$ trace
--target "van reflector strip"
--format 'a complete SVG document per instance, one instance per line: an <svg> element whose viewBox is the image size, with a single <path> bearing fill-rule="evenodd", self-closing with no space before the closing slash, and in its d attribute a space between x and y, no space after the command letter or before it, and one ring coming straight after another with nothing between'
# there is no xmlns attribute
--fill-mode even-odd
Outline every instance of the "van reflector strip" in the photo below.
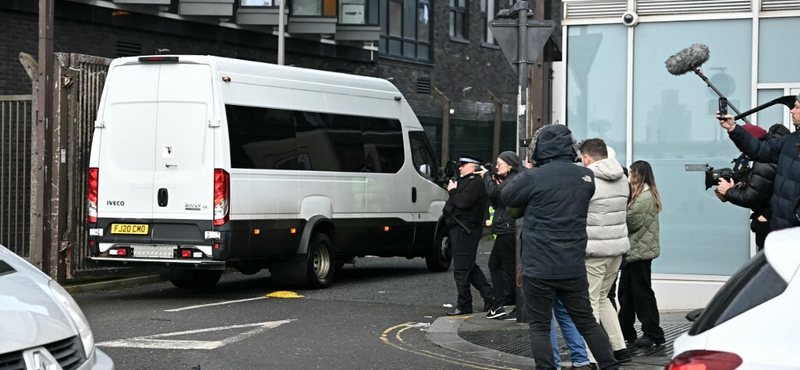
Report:
<svg viewBox="0 0 800 370"><path fill-rule="evenodd" d="M295 228L291 228L290 230L290 234L295 234L297 231L297 229Z"/></svg>

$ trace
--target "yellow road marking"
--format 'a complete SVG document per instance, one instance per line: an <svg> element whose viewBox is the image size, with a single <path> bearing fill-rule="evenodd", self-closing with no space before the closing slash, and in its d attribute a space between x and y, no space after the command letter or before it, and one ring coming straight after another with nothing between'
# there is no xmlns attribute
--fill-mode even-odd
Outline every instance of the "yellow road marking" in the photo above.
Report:
<svg viewBox="0 0 800 370"><path fill-rule="evenodd" d="M520 370L520 369L495 365L484 364L471 361L451 358L441 354L425 350L417 350L405 347L410 345L405 342L401 337L401 333L413 327L411 322L406 323L394 326L387 329L381 334L380 340L389 345L397 349L411 353L435 359L453 364L460 365L483 370ZM398 328L402 328L395 333L395 337L401 344L392 343L389 338L388 334Z"/></svg>

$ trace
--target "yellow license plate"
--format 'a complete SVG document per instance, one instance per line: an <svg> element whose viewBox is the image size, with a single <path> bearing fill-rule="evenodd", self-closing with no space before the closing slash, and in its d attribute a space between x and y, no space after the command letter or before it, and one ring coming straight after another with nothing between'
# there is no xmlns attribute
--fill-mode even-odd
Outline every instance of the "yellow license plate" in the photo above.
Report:
<svg viewBox="0 0 800 370"><path fill-rule="evenodd" d="M135 224L112 224L111 229L111 234L131 234L144 235L148 234L149 229L149 225Z"/></svg>

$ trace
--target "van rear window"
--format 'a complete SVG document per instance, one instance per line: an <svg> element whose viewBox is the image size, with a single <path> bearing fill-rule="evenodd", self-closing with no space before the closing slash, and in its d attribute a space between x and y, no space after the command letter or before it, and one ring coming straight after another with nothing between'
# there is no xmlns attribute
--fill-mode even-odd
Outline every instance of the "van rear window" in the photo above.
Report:
<svg viewBox="0 0 800 370"><path fill-rule="evenodd" d="M404 163L402 127L398 120L375 117L369 117L230 105L226 105L232 168L259 169L313 170L318 171L396 173Z"/></svg>

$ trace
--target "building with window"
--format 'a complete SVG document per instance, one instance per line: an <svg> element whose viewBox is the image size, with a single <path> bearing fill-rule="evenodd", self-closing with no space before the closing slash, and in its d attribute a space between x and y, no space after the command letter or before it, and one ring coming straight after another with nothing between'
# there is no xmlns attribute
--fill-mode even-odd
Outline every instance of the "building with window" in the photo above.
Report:
<svg viewBox="0 0 800 370"><path fill-rule="evenodd" d="M718 1L599 0L595 1L563 0L564 74L560 79L562 93L555 97L563 107L561 113L578 140L600 136L616 149L618 158L625 164L644 159L652 165L664 206L660 215L661 255L652 265L654 286L661 308L699 308L715 293L719 286L754 254L755 246L749 227L749 210L719 201L711 190L705 190L703 172L686 172L685 164L708 164L716 168L731 167L731 162L739 153L715 118L719 97L693 72L678 76L668 74L664 63L670 56L695 43L706 44L710 50L710 58L700 69L710 80L741 112L778 97L800 93L800 50L786 37L800 29L800 4L795 1L760 0ZM788 110L780 104L748 117L750 121L766 129L777 122L792 126Z"/></svg>
<svg viewBox="0 0 800 370"><path fill-rule="evenodd" d="M437 153L441 153L443 110L443 100L450 100L450 158L454 159L463 152L491 160L495 106L488 96L487 89L503 102L501 150L515 149L515 117L516 75L488 31L486 24L501 7L509 7L509 0L458 0L444 1L422 0L288 0L283 14L279 14L281 0L55 0L55 51L111 57L156 54L189 54L214 55L273 63L277 63L278 25L282 15L286 25L285 64L295 66L383 78L395 84L405 96L425 127ZM30 82L19 61L19 52L27 52L35 57L38 50L38 2L27 0L5 0L0 3L0 21L6 30L0 38L0 95L30 94Z"/></svg>

